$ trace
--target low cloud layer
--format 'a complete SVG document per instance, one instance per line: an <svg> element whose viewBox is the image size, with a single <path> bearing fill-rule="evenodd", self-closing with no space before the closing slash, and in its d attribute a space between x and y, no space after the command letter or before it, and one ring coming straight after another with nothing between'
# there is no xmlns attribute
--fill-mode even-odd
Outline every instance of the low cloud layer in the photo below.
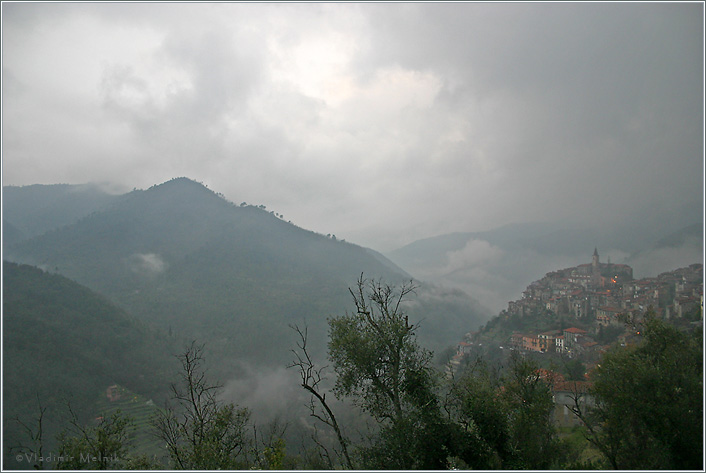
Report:
<svg viewBox="0 0 706 473"><path fill-rule="evenodd" d="M443 274L451 274L461 269L465 270L481 266L485 266L503 257L504 253L503 250L490 244L488 241L474 239L467 242L465 246L462 250L449 252L447 254L448 265L443 269Z"/></svg>
<svg viewBox="0 0 706 473"><path fill-rule="evenodd" d="M274 369L267 368L243 367L243 371L240 376L225 383L222 393L222 398L228 402L232 402L242 407L246 407L252 411L258 423L269 423L293 409L297 412L302 411L302 407L306 405L308 397L300 386L301 382L296 371L291 369L281 368Z"/></svg>
<svg viewBox="0 0 706 473"><path fill-rule="evenodd" d="M134 254L129 258L130 266L133 272L144 275L151 276L161 273L165 270L167 265L160 255L153 253L147 253L143 254Z"/></svg>

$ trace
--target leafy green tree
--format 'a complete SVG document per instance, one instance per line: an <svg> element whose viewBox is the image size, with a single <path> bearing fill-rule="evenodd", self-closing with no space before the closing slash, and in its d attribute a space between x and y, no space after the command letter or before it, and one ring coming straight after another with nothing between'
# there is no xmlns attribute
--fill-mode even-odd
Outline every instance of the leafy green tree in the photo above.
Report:
<svg viewBox="0 0 706 473"><path fill-rule="evenodd" d="M563 362L564 371L567 380L572 381L585 381L586 365L578 359L571 359Z"/></svg>
<svg viewBox="0 0 706 473"><path fill-rule="evenodd" d="M643 324L643 340L638 344L625 348L615 347L605 355L592 375L595 407L584 409L577 403L574 411L585 421L590 433L589 440L603 453L612 467L618 469L703 469L703 353L701 332L684 333L656 318L653 313L648 312Z"/></svg>
<svg viewBox="0 0 706 473"><path fill-rule="evenodd" d="M165 443L174 468L181 469L239 469L247 466L247 452L248 442L245 431L250 415L247 409L238 407L231 403L224 403L218 400L217 396L220 386L209 383L206 379L206 373L203 367L203 345L199 346L194 342L178 357L182 365L182 382L180 386L172 385L172 399L177 405L169 405L153 420L159 435Z"/></svg>
<svg viewBox="0 0 706 473"><path fill-rule="evenodd" d="M258 427L253 425L253 434L252 451L254 459L250 467L251 469L272 470L289 470L298 469L299 466L297 462L298 458L287 455L286 443L283 437L288 427L288 423L282 423L279 418L275 418L265 426L264 431L258 434Z"/></svg>
<svg viewBox="0 0 706 473"><path fill-rule="evenodd" d="M128 463L128 457L130 445L129 438L130 428L133 424L130 418L121 414L119 410L108 417L100 418L98 425L93 427L86 427L80 424L76 415L68 406L72 416L70 430L66 430L59 435L59 453L56 468L73 470L82 469L94 470L123 469Z"/></svg>
<svg viewBox="0 0 706 473"><path fill-rule="evenodd" d="M284 463L286 456L285 443L283 439L280 438L275 441L273 445L264 448L263 453L264 463L267 465L268 469L277 470L283 469Z"/></svg>
<svg viewBox="0 0 706 473"><path fill-rule="evenodd" d="M402 419L406 410L417 401L423 387L414 382L429 381L429 363L432 355L417 344L415 336L416 325L410 325L400 306L405 297L415 289L411 284L404 285L397 293L393 287L377 281L368 282L361 277L358 281L357 291L350 290L356 306L355 313L329 319L330 333L329 354L338 377L335 388L337 394L354 397L357 404L380 421L387 420L394 422Z"/></svg>
<svg viewBox="0 0 706 473"><path fill-rule="evenodd" d="M501 387L499 378L483 360L476 359L474 363L466 368L458 379L454 379L450 389L446 407L455 422L461 426L466 435L465 449L460 453L467 466L474 469L500 469L509 455L510 428L507 407L501 395Z"/></svg>
<svg viewBox="0 0 706 473"><path fill-rule="evenodd" d="M478 360L463 371L460 378L454 381L449 394L449 407L452 418L462 426L467 435L468 446L459 452L460 458L470 467L476 469L545 469L558 466L561 460L560 450L552 418L554 406L549 386L541 376L537 364L514 353L510 360L510 364L502 375L494 371L483 360Z"/></svg>
<svg viewBox="0 0 706 473"><path fill-rule="evenodd" d="M450 438L449 431L442 417L436 391L438 384L436 373L431 366L432 353L418 345L416 338L417 325L410 323L402 308L405 298L416 289L411 282L398 288L375 280L369 281L360 276L355 290L350 290L356 309L354 313L329 319L329 356L337 375L334 391L338 397L352 397L355 404L372 415L381 427L370 447L362 449L361 456L367 468L411 469L416 468L436 469L446 467Z"/></svg>
<svg viewBox="0 0 706 473"><path fill-rule="evenodd" d="M552 417L554 406L549 384L541 377L537 363L514 353L511 357L509 370L503 381L502 397L507 406L510 426L510 444L511 454L505 467L513 469L548 469L557 465L560 455L559 446Z"/></svg>
<svg viewBox="0 0 706 473"><path fill-rule="evenodd" d="M596 336L597 341L602 344L610 344L616 341L620 335L624 333L625 329L624 325L611 325L613 324L605 326L601 325Z"/></svg>

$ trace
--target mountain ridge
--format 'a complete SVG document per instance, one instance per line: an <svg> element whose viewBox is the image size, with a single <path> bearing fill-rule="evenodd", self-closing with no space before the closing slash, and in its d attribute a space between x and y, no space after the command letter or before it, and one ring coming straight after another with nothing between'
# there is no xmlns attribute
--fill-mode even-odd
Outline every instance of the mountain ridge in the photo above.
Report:
<svg viewBox="0 0 706 473"><path fill-rule="evenodd" d="M96 210L103 208L120 199L122 195L108 192L105 187L97 184L88 183L75 185L67 184L56 184L46 185L36 184L25 186L3 186L3 222L10 224L26 238L38 236L48 231L74 222Z"/></svg>
<svg viewBox="0 0 706 473"><path fill-rule="evenodd" d="M288 361L292 337L290 324L309 324L312 341L323 355L325 347L327 317L347 310L351 303L349 289L361 274L395 285L411 278L378 252L297 227L260 207L234 204L201 184L186 178L178 178L146 189L130 192L109 206L85 216L76 222L10 247L6 253L7 259L56 271L107 296L122 308L163 331L207 341L219 359L221 374L231 376L244 363L266 362L280 365ZM443 294L429 287L424 299L415 309L429 321L425 325L427 337L437 349L454 341L460 331L464 333L491 315L469 296L456 296L442 313L433 313L433 303Z"/></svg>

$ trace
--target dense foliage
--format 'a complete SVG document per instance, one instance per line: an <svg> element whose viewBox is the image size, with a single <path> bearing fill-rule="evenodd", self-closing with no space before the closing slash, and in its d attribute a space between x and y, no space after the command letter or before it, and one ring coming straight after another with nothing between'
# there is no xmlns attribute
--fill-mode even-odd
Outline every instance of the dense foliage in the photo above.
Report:
<svg viewBox="0 0 706 473"><path fill-rule="evenodd" d="M403 311L405 297L413 292L414 286L404 285L398 289L377 281L366 281L361 278L352 294L357 311L330 319L329 353L337 378L334 392L340 397L351 397L356 405L375 418L379 427L370 444L359 447L358 457L361 467L375 469L442 469L462 465L474 468L549 468L557 464L559 456L556 434L551 418L553 403L549 386L539 377L537 366L520 358L514 358L505 378L496 383L491 382L486 373L466 375L451 386L447 398L441 396L444 384L440 375L431 365L431 353L417 343L415 333L417 328Z"/></svg>
<svg viewBox="0 0 706 473"><path fill-rule="evenodd" d="M613 468L620 469L701 469L703 465L703 341L701 329L690 333L681 332L653 316L646 319L643 331L644 339L641 344L625 348L617 347L605 355L592 376L594 386L592 392L596 400L596 406L581 414L591 429L590 439L604 454Z"/></svg>
<svg viewBox="0 0 706 473"><path fill-rule="evenodd" d="M129 464L127 460L129 444L129 433L130 419L117 412L107 418L101 418L97 426L91 427L84 427L75 416L71 419L72 429L66 430L60 434L57 460L53 466L58 469L77 470L81 469L96 470L110 470L126 468Z"/></svg>

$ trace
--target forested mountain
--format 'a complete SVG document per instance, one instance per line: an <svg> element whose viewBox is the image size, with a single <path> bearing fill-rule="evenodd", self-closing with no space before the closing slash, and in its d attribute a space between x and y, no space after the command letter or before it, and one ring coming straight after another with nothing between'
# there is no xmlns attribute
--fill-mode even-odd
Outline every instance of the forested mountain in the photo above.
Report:
<svg viewBox="0 0 706 473"><path fill-rule="evenodd" d="M3 219L2 238L4 247L8 247L18 243L27 238L25 234L21 231L14 225L10 223Z"/></svg>
<svg viewBox="0 0 706 473"><path fill-rule="evenodd" d="M6 247L20 240L40 235L50 230L75 222L86 215L104 208L122 197L106 191L103 187L93 184L75 185L61 184L49 185L7 186L3 187L3 203L4 243Z"/></svg>
<svg viewBox="0 0 706 473"><path fill-rule="evenodd" d="M691 240L703 241L703 224L693 224L678 230L660 239L655 246L655 249L667 248L669 247L673 248L682 246Z"/></svg>
<svg viewBox="0 0 706 473"><path fill-rule="evenodd" d="M120 384L159 402L166 397L169 380L176 368L167 339L115 306L104 297L62 276L45 272L35 267L3 262L3 376L4 442L6 448L30 443L25 431L15 419L19 419L37 432L36 422L39 414L39 403L47 410L43 418L43 435L46 448L51 448L60 429L67 426L68 402L82 419L96 414L96 404L109 385Z"/></svg>
<svg viewBox="0 0 706 473"><path fill-rule="evenodd" d="M392 284L409 279L408 275L380 255L358 246L304 230L284 221L260 207L233 204L200 184L185 178L179 178L143 191L132 191L102 210L87 215L77 222L8 248L6 258L59 272L103 294L135 316L158 327L176 340L197 339L206 343L219 375L229 376L241 369L243 364L281 366L288 361L293 339L290 324L308 324L313 348L323 355L325 347L327 317L352 309L348 290L362 273L368 278L383 278ZM410 307L410 317L423 320L419 338L435 349L450 345L462 334L486 320L488 312L463 293L424 286L418 290L418 296Z"/></svg>

